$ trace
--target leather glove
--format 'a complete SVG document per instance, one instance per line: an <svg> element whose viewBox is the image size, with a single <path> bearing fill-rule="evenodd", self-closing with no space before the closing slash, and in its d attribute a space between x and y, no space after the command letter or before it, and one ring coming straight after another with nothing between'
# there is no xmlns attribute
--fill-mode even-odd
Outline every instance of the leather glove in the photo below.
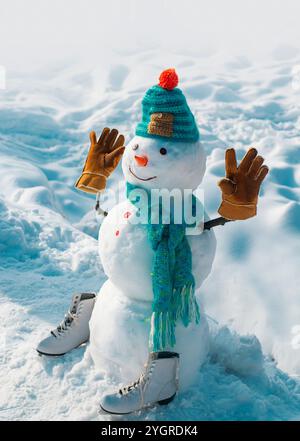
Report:
<svg viewBox="0 0 300 441"><path fill-rule="evenodd" d="M96 137L96 133L93 130L90 134L90 140L91 144L83 170L81 175L75 184L76 188L82 191L95 194L106 188L106 181L109 176L117 166L125 150L124 143L125 139L123 135L121 135L117 138L118 134L118 130L114 129L104 128L98 142Z"/></svg>
<svg viewBox="0 0 300 441"><path fill-rule="evenodd" d="M222 192L222 202L217 212L226 219L235 220L244 220L255 216L257 212L258 193L262 182L266 176L269 170L267 166L263 165L264 160L261 156L257 156L257 150L254 148L249 149L238 167L237 163L235 149L231 148L226 150L225 159L225 163L226 177L219 181L218 184Z"/></svg>

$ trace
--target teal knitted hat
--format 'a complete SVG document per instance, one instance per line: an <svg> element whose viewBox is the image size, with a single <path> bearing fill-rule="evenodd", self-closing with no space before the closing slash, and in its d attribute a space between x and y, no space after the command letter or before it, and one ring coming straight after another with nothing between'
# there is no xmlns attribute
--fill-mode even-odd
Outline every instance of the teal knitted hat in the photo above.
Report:
<svg viewBox="0 0 300 441"><path fill-rule="evenodd" d="M152 87L146 92L142 102L142 121L137 125L136 134L143 137L160 138L169 138L173 141L184 142L196 142L199 138L199 132L193 115L186 101L185 97L180 89L176 87L178 83L178 77L174 69L167 69L161 73L159 80L159 84Z"/></svg>

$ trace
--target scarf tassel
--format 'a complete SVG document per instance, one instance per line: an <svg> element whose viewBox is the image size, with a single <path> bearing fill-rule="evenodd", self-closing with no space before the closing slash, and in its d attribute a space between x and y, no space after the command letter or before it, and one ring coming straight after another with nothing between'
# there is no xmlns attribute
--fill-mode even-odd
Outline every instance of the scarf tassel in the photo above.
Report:
<svg viewBox="0 0 300 441"><path fill-rule="evenodd" d="M185 286L181 289L179 293L174 289L176 298L180 298L180 304L177 309L176 320L181 319L186 328L191 322L198 324L200 320L200 316L199 307L195 295L194 284L189 284L191 285Z"/></svg>
<svg viewBox="0 0 300 441"><path fill-rule="evenodd" d="M175 307L176 314L170 311L165 312L153 312L151 319L150 346L154 352L160 351L168 348L172 348L175 346L176 342L175 332L177 319L181 319L184 326L187 327L192 322L198 324L200 320L200 314L198 305L194 293L194 285L192 284L179 289L173 289L174 298L179 300L180 304Z"/></svg>

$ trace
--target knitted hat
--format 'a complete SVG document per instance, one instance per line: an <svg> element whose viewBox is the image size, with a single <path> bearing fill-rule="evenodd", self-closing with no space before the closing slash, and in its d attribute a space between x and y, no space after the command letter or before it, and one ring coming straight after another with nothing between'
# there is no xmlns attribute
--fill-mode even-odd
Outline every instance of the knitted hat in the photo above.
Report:
<svg viewBox="0 0 300 441"><path fill-rule="evenodd" d="M176 87L178 83L178 77L174 69L167 69L161 73L159 80L159 84L152 87L146 92L142 102L142 121L137 125L136 134L143 137L162 138L169 138L173 141L184 142L196 142L199 138L199 132L193 115L186 101L185 97L180 89Z"/></svg>

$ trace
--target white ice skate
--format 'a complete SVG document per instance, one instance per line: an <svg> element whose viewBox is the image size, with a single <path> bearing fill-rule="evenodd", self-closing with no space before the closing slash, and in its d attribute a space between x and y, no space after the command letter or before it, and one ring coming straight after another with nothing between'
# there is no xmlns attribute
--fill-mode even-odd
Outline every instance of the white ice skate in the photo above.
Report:
<svg viewBox="0 0 300 441"><path fill-rule="evenodd" d="M174 352L167 352L161 352L151 353L144 371L138 380L132 384L119 390L117 393L104 396L100 404L101 409L106 412L113 414L128 414L137 411L155 404L167 404L173 400L178 389L179 354Z"/></svg>
<svg viewBox="0 0 300 441"><path fill-rule="evenodd" d="M86 342L89 340L89 323L95 302L96 298L95 293L82 293L80 294L74 294L72 300L70 308L64 319L56 329L51 331L50 336L41 341L36 349L38 353L42 355L55 356L63 355L68 352Z"/></svg>

